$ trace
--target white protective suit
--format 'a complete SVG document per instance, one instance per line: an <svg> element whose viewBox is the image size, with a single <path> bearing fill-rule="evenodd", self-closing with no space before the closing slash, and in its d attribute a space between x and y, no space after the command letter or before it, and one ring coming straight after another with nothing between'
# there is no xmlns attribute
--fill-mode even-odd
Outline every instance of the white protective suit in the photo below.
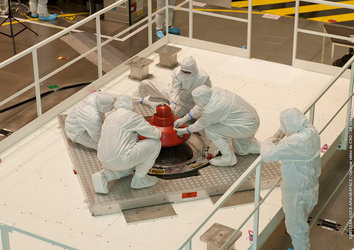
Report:
<svg viewBox="0 0 354 250"><path fill-rule="evenodd" d="M154 164L156 159L160 153L161 145L160 139L161 133L158 129L152 126L139 114L132 111L133 107L132 97L125 95L120 95L115 104L116 110L107 117L103 125L101 138L99 142L97 155L104 168L101 172L95 173L92 177L96 193L108 193L107 182L116 179L129 175L135 166L135 173L131 183L131 187L136 189L154 186L157 182L157 177L148 176L147 173ZM138 134L148 138L139 142Z"/></svg>
<svg viewBox="0 0 354 250"><path fill-rule="evenodd" d="M101 135L101 128L105 117L105 113L111 111L113 108L116 97L106 93L102 92L94 92L87 97L78 104L68 115L65 122L65 130L66 134L73 142L78 143L86 147L95 149L97 150L98 143Z"/></svg>
<svg viewBox="0 0 354 250"><path fill-rule="evenodd" d="M48 0L30 0L29 2L29 6L31 13L32 17L36 18L38 16L41 21L49 21L54 20L57 18L57 14L50 14L49 15L47 6Z"/></svg>
<svg viewBox="0 0 354 250"><path fill-rule="evenodd" d="M209 77L203 70L198 68L193 57L188 57L183 59L180 67L175 69L172 74L172 84L166 84L159 82L148 80L144 80L140 83L137 91L133 95L135 101L140 101L140 103L146 103L147 97L149 97L149 100L158 102L165 101L169 101L171 109L177 117L181 117L187 114L195 105L195 103L192 97L192 91L199 86L204 85L211 87L211 82ZM190 74L183 73L182 70L186 72L190 72ZM147 104L151 106L148 102Z"/></svg>
<svg viewBox="0 0 354 250"><path fill-rule="evenodd" d="M221 152L223 156L212 159L210 163L216 166L230 166L236 164L237 160L229 144L228 139L231 138L235 151L239 154L245 155L251 153L255 154L259 153L259 144L254 138L259 126L259 118L257 112L252 106L239 96L226 90L215 88L212 89L206 86L201 86L192 91L193 99L197 105L186 115L182 118L175 121L174 126L177 127L194 117L201 116L197 121L186 129L177 129L179 135L183 134L187 132L193 133L204 129L207 136Z"/></svg>
<svg viewBox="0 0 354 250"><path fill-rule="evenodd" d="M319 186L318 179L321 173L320 150L320 138L317 131L308 121L305 115L296 108L292 108L284 111L280 114L281 129L287 136L275 145L270 140L261 145L261 157L265 162L281 161L281 171L283 179L282 190L282 203L285 216L285 222L288 233L291 237L293 246L295 250L309 250L310 248L308 217L310 213L318 201L318 196Z"/></svg>
<svg viewBox="0 0 354 250"><path fill-rule="evenodd" d="M165 21L165 11L162 11L156 14L156 29L160 30L163 29ZM170 8L169 7L168 14L168 27L172 26L174 11L174 9ZM164 7L166 2L165 0L156 0L157 4L157 8L158 10ZM168 4L171 5L175 5L175 0L168 0Z"/></svg>

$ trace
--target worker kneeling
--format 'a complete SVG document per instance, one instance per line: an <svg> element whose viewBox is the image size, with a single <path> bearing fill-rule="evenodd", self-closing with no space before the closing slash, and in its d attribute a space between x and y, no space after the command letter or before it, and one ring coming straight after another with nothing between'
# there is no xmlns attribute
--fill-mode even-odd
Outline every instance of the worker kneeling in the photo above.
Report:
<svg viewBox="0 0 354 250"><path fill-rule="evenodd" d="M248 103L239 96L223 89L211 88L205 86L201 86L192 91L192 96L196 105L189 113L182 118L175 121L174 126L179 136L188 133L196 132L204 129L207 136L221 152L222 156L217 157L210 160L211 164L217 166L231 166L237 164L237 159L227 139L231 138L234 149L239 155L256 154L260 153L260 145L254 138L259 126L259 118L255 109ZM194 124L186 128L177 129L178 127L193 118L199 118Z"/></svg>
<svg viewBox="0 0 354 250"><path fill-rule="evenodd" d="M65 122L65 130L66 134L73 142L78 143L86 147L98 150L97 149L98 144L101 134L101 129L105 116L105 114L113 109L116 98L110 94L98 91L91 94L79 103L68 115Z"/></svg>
<svg viewBox="0 0 354 250"><path fill-rule="evenodd" d="M109 115L105 120L102 129L102 134L98 146L98 151L97 156L104 169L92 175L94 188L97 193L108 193L108 181L116 180L131 174L135 166L135 173L132 179L131 187L137 189L149 187L157 184L158 180L156 177L148 176L147 173L154 164L156 159L160 153L161 145L160 139L161 133L158 129L152 126L139 114L133 112L133 105L132 98L126 95L122 95L117 98L115 105L116 110ZM148 139L138 141L138 133Z"/></svg>

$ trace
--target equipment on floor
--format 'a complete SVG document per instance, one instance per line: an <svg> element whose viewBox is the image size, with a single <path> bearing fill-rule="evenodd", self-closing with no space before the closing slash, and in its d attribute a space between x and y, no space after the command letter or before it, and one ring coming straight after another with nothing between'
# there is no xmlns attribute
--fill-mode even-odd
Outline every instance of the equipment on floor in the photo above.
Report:
<svg viewBox="0 0 354 250"><path fill-rule="evenodd" d="M336 60L333 62L333 66L343 67L351 58L354 54L354 50L353 48L349 48L348 54L346 54L340 58ZM348 68L351 69L351 66Z"/></svg>
<svg viewBox="0 0 354 250"><path fill-rule="evenodd" d="M190 136L190 134L187 134L182 137L179 137L174 129L173 125L175 120L179 118L175 116L174 115L171 109L168 105L161 105L156 108L156 113L151 117L147 118L147 120L151 125L156 127L157 128L161 131L161 139L162 147L170 147L177 146L184 143ZM141 139L145 139L146 138L139 135L140 140ZM181 128L188 127L184 124L180 126L183 127Z"/></svg>
<svg viewBox="0 0 354 250"><path fill-rule="evenodd" d="M10 35L5 33L1 32L0 33L11 38L13 43L13 46L14 54L16 54L15 40L14 38L19 34L25 30L28 29L33 33L38 36L38 34L30 28L18 20L12 15L11 4L11 0L7 0L8 8L8 15L6 19L0 24L0 28L8 19L10 23ZM16 33L14 33L13 26L13 20L23 26L23 28L19 31Z"/></svg>

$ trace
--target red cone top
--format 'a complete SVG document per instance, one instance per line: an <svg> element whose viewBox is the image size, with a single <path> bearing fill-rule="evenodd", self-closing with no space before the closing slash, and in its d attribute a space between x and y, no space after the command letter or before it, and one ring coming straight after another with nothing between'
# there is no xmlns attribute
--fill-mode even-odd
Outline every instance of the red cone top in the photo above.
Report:
<svg viewBox="0 0 354 250"><path fill-rule="evenodd" d="M156 127L157 128L161 131L161 139L162 147L170 147L179 145L183 143L189 138L190 134L187 134L182 137L179 137L174 129L173 124L176 119L178 119L178 117L174 116L174 115L171 109L168 105L161 105L156 108L156 113L151 117L146 120L151 124L151 125ZM146 138L139 135L139 139L146 139ZM187 126L184 124L179 128L183 128Z"/></svg>

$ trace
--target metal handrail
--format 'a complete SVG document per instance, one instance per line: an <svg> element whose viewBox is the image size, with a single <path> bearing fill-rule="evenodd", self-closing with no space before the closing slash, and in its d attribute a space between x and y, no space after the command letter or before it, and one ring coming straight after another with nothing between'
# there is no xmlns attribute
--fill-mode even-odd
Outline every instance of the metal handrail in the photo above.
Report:
<svg viewBox="0 0 354 250"><path fill-rule="evenodd" d="M77 31L76 28L94 19L94 18L98 19L100 15L108 11L126 0L120 0L98 12L63 30L35 45L16 55L6 60L0 64L0 69L21 58L35 51L43 46L68 33L72 31ZM90 49L66 63L60 67L44 76L37 81L42 82L48 79L54 75L58 73L96 50L100 50L101 47L107 44L116 38L139 26L149 18L147 16L135 24L127 28L126 29L103 42ZM31 88L36 86L36 82L31 84L24 89L10 96L3 101L0 102L0 106L1 106L12 100ZM148 26L147 23L133 32L125 36L122 40L125 40L139 32ZM162 11L168 7L164 7L151 14L153 16ZM96 22L96 26L99 30L99 26ZM100 36L100 32L97 32L97 36ZM101 72L100 68L98 72Z"/></svg>
<svg viewBox="0 0 354 250"><path fill-rule="evenodd" d="M259 210L259 208L261 205L267 198L270 194L272 192L282 179L282 177L279 177L275 182L268 192L266 194L262 199L261 201L257 203L255 201L255 204L257 204L254 209L244 221L239 227L229 238L222 247L221 249L225 249L228 245L232 239L241 229L248 221L252 216L255 212ZM257 238L256 240L255 237L252 239L256 241L254 242L257 242ZM257 234L253 236L259 236Z"/></svg>
<svg viewBox="0 0 354 250"><path fill-rule="evenodd" d="M230 187L218 200L214 205L211 211L203 222L198 226L196 228L193 232L181 245L179 249L182 249L189 242L190 242L195 235L205 224L215 213L226 201L243 183L253 172L261 162L261 158L259 156L245 171Z"/></svg>
<svg viewBox="0 0 354 250"><path fill-rule="evenodd" d="M262 158L258 157L254 163L246 170L247 176L241 176L235 182L224 194L213 207L211 211L206 218L196 229L191 235L182 245L179 249L182 249L185 245L186 249L191 249L191 243L192 239L196 234L226 201L237 189L244 180L240 180L243 178L247 178L248 175L255 170L255 165L260 164ZM343 74L349 67L354 61L354 57L352 57L338 72L329 82L325 88L318 95L304 110L304 114L310 113L310 120L313 125L314 119L314 110L315 106L318 101L333 85ZM229 238L222 247L224 250L234 236L239 232L242 227L251 217L257 210L258 212L260 206L268 196L273 190L275 186L267 193L265 198L260 202L255 202L255 209L251 213L244 221L241 225ZM296 0L296 8L294 32L294 40L298 39L297 38L298 24L299 4L299 0ZM321 131L321 134L338 114L348 102L352 100L353 93L352 92L346 101L339 109L336 113L325 126ZM253 240L253 249L258 249L257 240L257 232ZM304 1L325 4L328 2L324 1L306 0ZM344 4L340 4L335 3L331 4L332 5L345 8L348 6ZM260 187L260 180L256 180L256 192ZM257 220L254 220L254 228L256 223L258 227L258 217L255 217ZM296 54L296 42L294 45L293 53ZM318 35L322 35L323 33L313 32ZM353 85L353 80L351 80L350 85ZM343 37L335 37L341 39ZM277 184L280 180L278 178ZM352 68L352 73L354 70Z"/></svg>
<svg viewBox="0 0 354 250"><path fill-rule="evenodd" d="M258 218L259 208L261 205L268 197L280 180L280 177L277 181L260 202L258 202L260 186L260 181L261 159L259 156L246 171L231 186L214 205L206 219L195 229L191 235L183 244L180 249L184 246L191 247L191 240L196 234L226 201L242 184L253 171L257 170L256 177L255 208L238 229L238 232L246 222L254 215L254 228L256 228L254 236L253 248L257 250L258 224ZM151 28L151 16L155 15L160 11L166 11L168 14L168 8L180 9L189 12L190 22L189 26L190 38L192 37L193 31L193 13L244 22L248 22L247 44L250 44L251 37L250 26L251 21L250 14L252 10L252 0L249 1L249 12L248 19L236 18L218 14L193 10L191 0L184 1L183 3L189 2L189 8L185 8L178 6L171 6L167 4L164 8L157 11L153 14L151 12L151 0L149 0L149 14L147 18L145 18L134 25L110 38L103 42L100 41L101 37L99 30L98 29L97 42L97 46L85 53L92 53L95 49L99 50L101 47L130 30L135 28L142 24L144 21L148 20L148 25L144 25L132 33L127 35L129 37L147 27ZM77 23L28 49L5 61L0 64L0 68L2 68L26 55L31 54L36 55L37 50L41 47L69 32L74 30L78 27L96 18L96 28L99 23L99 16L127 0L120 0ZM338 72L331 80L328 84L309 106L305 110L305 114L310 111L310 119L313 124L314 116L314 107L317 102L333 85L346 70L354 60L352 57ZM45 76L40 79L37 75L36 82L25 88L27 90L33 87L38 88L38 83L49 78L48 75L52 74L51 76L64 69L62 65L59 71L54 71ZM296 21L295 28L295 33L294 37L296 37L298 32L308 32L302 29L298 29L298 25ZM307 0L302 1L324 4L328 4L328 1ZM347 8L347 5L330 2L328 5L332 5L340 7ZM298 17L299 0L297 0L296 11ZM351 95L341 109L352 99L352 95ZM321 35L325 33L313 32L316 35ZM7 102L9 98L6 99L6 100L0 103L2 105ZM150 31L149 44L151 44L151 33ZM17 96L22 93L22 90L15 94ZM36 63L36 59L34 55L34 63ZM250 46L246 47L250 50ZM98 67L101 72L100 65L99 67ZM334 117L338 114L337 112ZM67 65L69 66L73 63Z"/></svg>
<svg viewBox="0 0 354 250"><path fill-rule="evenodd" d="M65 249L72 250L77 250L77 249L61 243L47 238L41 236L24 230L16 227L5 224L0 222L0 229L2 238L2 249L5 250L10 250L9 233L14 231L30 237L35 238L48 243Z"/></svg>
<svg viewBox="0 0 354 250"><path fill-rule="evenodd" d="M330 124L342 110L348 103L350 101L351 101L354 94L353 92L350 96L338 110L330 119L327 123L321 130L319 133L319 134L323 134L322 133Z"/></svg>

